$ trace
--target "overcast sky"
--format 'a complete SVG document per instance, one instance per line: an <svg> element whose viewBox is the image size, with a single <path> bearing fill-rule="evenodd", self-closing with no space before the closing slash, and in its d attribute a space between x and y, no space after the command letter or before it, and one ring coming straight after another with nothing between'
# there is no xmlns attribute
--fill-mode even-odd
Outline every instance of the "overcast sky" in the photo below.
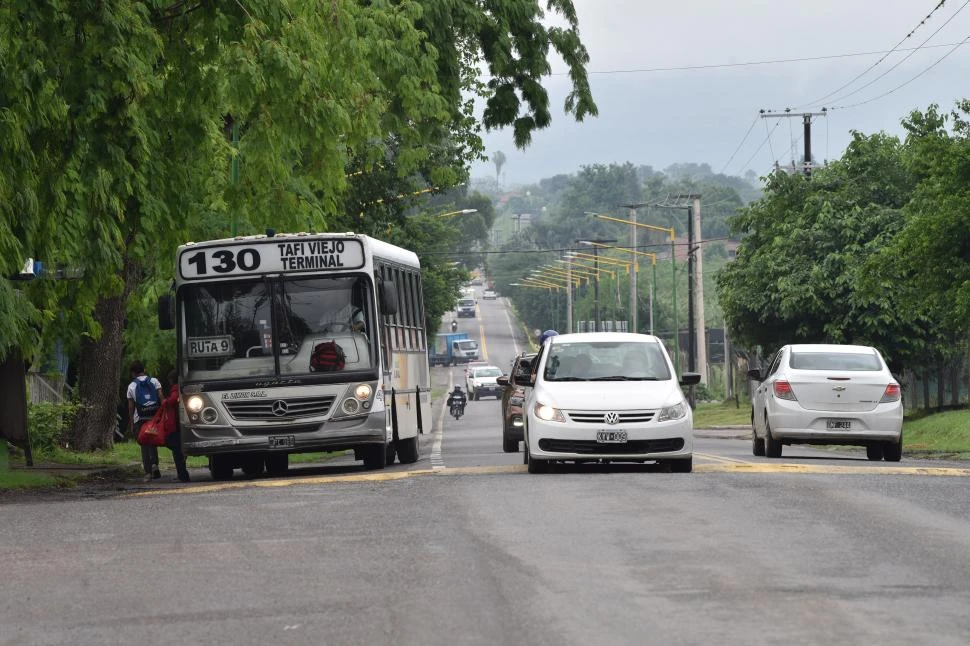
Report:
<svg viewBox="0 0 970 646"><path fill-rule="evenodd" d="M927 69L954 48L950 46L970 38L970 0L948 0L917 28L940 0L817 0L801 3L755 0L675 0L575 0L582 38L590 54L590 81L600 116L578 123L561 111L569 83L558 56L552 60L554 75L545 80L554 114L552 126L535 134L527 150L515 149L510 129L485 134L486 155L500 150L508 157L500 178L503 186L531 183L557 174L577 172L583 165L632 162L660 169L677 162L709 163L715 172L739 175L750 169L763 176L776 160L785 165L802 152L802 119L756 119L759 109L813 111L829 106L829 115L813 121L812 152L817 161L840 157L853 130L902 134L900 120L910 112L936 102L948 111L957 99L970 97L970 41L959 47L931 69ZM635 71L669 67L710 66L788 59L839 56L823 60L670 71ZM841 92L828 96L870 67L905 38L899 49ZM487 162L472 166L472 177L495 176L495 166ZM863 56L844 56L864 52L881 52ZM922 72L922 77L894 90ZM915 52L901 50L924 46ZM860 89L887 71L885 76Z"/></svg>

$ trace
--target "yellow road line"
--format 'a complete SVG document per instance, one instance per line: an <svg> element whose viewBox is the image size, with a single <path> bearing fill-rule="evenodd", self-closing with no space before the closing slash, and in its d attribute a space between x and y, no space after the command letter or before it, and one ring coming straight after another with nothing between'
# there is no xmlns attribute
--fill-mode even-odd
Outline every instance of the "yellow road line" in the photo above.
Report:
<svg viewBox="0 0 970 646"><path fill-rule="evenodd" d="M485 361L488 361L488 356L486 338L484 327L482 323L480 323L480 339L482 359Z"/></svg>
<svg viewBox="0 0 970 646"><path fill-rule="evenodd" d="M333 476L290 477L282 479L253 480L194 485L176 488L144 491L129 494L134 497L207 493L254 488L277 488L307 485L392 481L425 476L492 475L498 474L526 473L526 465L493 465L495 466L450 467L391 472L374 472ZM711 464L694 464L694 473L768 473L862 475L901 475L951 477L970 477L970 468L934 467L815 465L784 463L739 463L724 462Z"/></svg>

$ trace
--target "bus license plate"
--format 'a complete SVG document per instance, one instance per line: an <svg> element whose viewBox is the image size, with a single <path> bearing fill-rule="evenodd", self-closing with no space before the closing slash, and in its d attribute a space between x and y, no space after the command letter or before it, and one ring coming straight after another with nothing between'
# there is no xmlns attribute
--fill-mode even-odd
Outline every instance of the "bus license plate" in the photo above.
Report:
<svg viewBox="0 0 970 646"><path fill-rule="evenodd" d="M826 420L826 428L829 430L851 430L851 420Z"/></svg>
<svg viewBox="0 0 970 646"><path fill-rule="evenodd" d="M625 431L598 431L596 439L597 443L626 443L628 439L627 432Z"/></svg>
<svg viewBox="0 0 970 646"><path fill-rule="evenodd" d="M277 435L275 436L269 436L269 448L291 448L295 446L295 435Z"/></svg>

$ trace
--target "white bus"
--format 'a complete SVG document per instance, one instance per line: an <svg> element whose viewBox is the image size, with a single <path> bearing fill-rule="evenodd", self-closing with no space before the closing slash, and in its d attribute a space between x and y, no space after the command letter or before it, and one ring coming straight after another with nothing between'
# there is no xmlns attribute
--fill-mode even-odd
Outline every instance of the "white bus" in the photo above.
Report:
<svg viewBox="0 0 970 646"><path fill-rule="evenodd" d="M397 457L402 464L418 460L418 435L431 427L430 385L420 265L415 253L360 234L269 234L185 244L178 248L175 293L159 300L159 324L164 329L177 329L182 445L186 456L208 456L213 479L230 479L236 467L249 475L286 473L289 453L352 450L368 469L382 469Z"/></svg>

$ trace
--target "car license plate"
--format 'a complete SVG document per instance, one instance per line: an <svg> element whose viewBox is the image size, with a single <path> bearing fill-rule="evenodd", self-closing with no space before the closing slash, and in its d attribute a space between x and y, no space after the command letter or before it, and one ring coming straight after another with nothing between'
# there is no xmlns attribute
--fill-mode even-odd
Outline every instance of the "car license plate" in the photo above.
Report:
<svg viewBox="0 0 970 646"><path fill-rule="evenodd" d="M626 431L598 431L596 439L597 443L626 443L628 440L628 436Z"/></svg>
<svg viewBox="0 0 970 646"><path fill-rule="evenodd" d="M826 428L829 430L851 430L851 420L826 420Z"/></svg>
<svg viewBox="0 0 970 646"><path fill-rule="evenodd" d="M295 446L295 435L278 435L276 436L269 436L269 448L291 448Z"/></svg>

